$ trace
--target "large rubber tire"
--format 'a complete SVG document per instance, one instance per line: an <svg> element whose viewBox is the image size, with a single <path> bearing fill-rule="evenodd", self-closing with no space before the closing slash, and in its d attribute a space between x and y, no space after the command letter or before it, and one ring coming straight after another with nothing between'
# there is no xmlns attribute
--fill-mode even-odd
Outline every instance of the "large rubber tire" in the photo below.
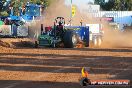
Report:
<svg viewBox="0 0 132 88"><path fill-rule="evenodd" d="M67 30L64 35L63 40L65 49L66 48L74 48L78 42L78 38L77 34L73 31L71 30Z"/></svg>

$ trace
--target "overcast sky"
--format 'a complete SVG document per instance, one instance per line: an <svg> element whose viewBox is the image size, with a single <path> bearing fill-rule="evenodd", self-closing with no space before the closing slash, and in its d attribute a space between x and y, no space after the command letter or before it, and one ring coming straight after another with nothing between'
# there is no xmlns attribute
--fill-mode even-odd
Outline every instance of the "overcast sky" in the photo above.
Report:
<svg viewBox="0 0 132 88"><path fill-rule="evenodd" d="M94 0L72 0L73 2L73 4L75 4L79 6L80 5L87 4L89 2L93 2L94 4ZM70 4L71 2L71 0L65 0L66 5L67 4ZM104 0L107 1L109 0Z"/></svg>
<svg viewBox="0 0 132 88"><path fill-rule="evenodd" d="M87 4L89 2L94 2L94 0L72 0L73 2L73 4L75 4L79 6L80 5ZM67 4L70 4L71 2L71 0L65 0L66 5Z"/></svg>

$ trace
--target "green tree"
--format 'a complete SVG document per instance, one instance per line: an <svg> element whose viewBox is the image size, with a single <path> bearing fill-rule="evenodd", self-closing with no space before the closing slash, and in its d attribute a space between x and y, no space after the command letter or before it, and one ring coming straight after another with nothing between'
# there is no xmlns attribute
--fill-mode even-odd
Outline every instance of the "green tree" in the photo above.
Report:
<svg viewBox="0 0 132 88"><path fill-rule="evenodd" d="M7 10L8 10L6 6L4 8L4 5L6 1L7 0L0 0L0 16L8 16Z"/></svg>
<svg viewBox="0 0 132 88"><path fill-rule="evenodd" d="M100 5L103 10L107 10L110 11L108 10L113 11L131 11L132 9L132 0L110 0L107 2L106 2L103 0L95 0L95 3Z"/></svg>
<svg viewBox="0 0 132 88"><path fill-rule="evenodd" d="M0 13L2 11L4 3L7 1L5 0L0 0Z"/></svg>
<svg viewBox="0 0 132 88"><path fill-rule="evenodd" d="M114 5L115 6L111 7L111 10L120 11L131 11L132 9L132 0L114 0Z"/></svg>
<svg viewBox="0 0 132 88"><path fill-rule="evenodd" d="M97 4L101 4L105 3L105 0L95 0L94 3Z"/></svg>
<svg viewBox="0 0 132 88"><path fill-rule="evenodd" d="M132 11L132 0L125 0L125 6L127 10Z"/></svg>
<svg viewBox="0 0 132 88"><path fill-rule="evenodd" d="M0 11L0 16L7 16L10 15L6 12L8 11L2 11L1 13Z"/></svg>
<svg viewBox="0 0 132 88"><path fill-rule="evenodd" d="M58 1L56 0L11 0L10 6L14 8L14 13L15 15L19 15L19 8L20 8L26 5L27 2L34 4L42 5L43 7L47 7L52 3ZM7 15L7 12L9 12L9 8L3 9L3 6L6 1L7 0L0 0L0 14L1 16L3 13ZM2 14L1 14L1 13L2 13Z"/></svg>

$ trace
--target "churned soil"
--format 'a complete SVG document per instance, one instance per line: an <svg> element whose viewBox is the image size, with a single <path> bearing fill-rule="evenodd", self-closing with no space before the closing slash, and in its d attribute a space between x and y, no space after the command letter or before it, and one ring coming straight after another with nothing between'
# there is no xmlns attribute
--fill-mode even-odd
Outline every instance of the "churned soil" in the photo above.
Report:
<svg viewBox="0 0 132 88"><path fill-rule="evenodd" d="M38 48L33 48L32 43L28 44L26 39L24 40L22 39L16 42L16 40L12 41L9 39L1 39L0 54L0 88L82 88L79 83L79 80L81 76L81 68L83 67L92 68L89 72L89 78L92 80L102 80L107 79L105 80L114 79L125 79L132 80L132 48L114 48L108 47L110 48L77 48L73 49L65 48L42 48L44 47ZM22 42L23 46L19 47L18 46L19 42ZM13 42L15 43L9 43L11 42L9 41ZM27 47L24 46L29 46Z"/></svg>

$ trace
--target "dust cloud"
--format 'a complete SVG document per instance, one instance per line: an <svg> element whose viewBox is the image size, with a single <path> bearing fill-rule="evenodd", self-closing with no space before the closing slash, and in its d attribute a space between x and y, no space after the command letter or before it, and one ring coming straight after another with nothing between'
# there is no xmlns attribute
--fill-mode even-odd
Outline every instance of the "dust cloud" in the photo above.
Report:
<svg viewBox="0 0 132 88"><path fill-rule="evenodd" d="M103 42L101 46L102 47L106 47L110 48L108 47L113 48L132 48L132 38L131 40L132 36L132 32L128 33L129 32L122 32L118 30L114 30L109 28L108 30L105 30L103 37Z"/></svg>
<svg viewBox="0 0 132 88"><path fill-rule="evenodd" d="M101 22L100 21L99 19L92 16L92 14L87 14L89 13L85 14L80 12L77 6L76 7L76 13L75 17L72 18L72 25L76 26L80 26L80 21L82 20L84 25L87 24L91 24L93 23L98 24L102 24L103 26L104 33L103 38L103 42L101 46L102 47L106 47L110 48L113 47L111 48L115 47L113 48L120 47L132 47L132 41L131 37L132 37L131 33L124 33L117 30L112 29L105 21ZM35 22L35 23L31 25L31 29L36 29L34 30L36 31L32 30L31 31L30 35L31 33L33 36L37 33L40 34L40 25L43 24L44 24L44 27L49 26L53 26L54 22L54 19L57 17L64 17L67 25L68 24L69 24L70 19L71 15L71 8L70 6L66 6L64 2L64 0L55 0L53 4L52 2L49 7L45 10L42 18L41 21L37 22Z"/></svg>
<svg viewBox="0 0 132 88"><path fill-rule="evenodd" d="M115 29L111 26L110 26L108 22L104 21L103 21L100 23L104 26L102 28L104 32L101 46L99 47L104 48L132 48L132 38L131 40L132 36L132 31L129 31L130 29L127 31L126 30L122 31L119 29Z"/></svg>
<svg viewBox="0 0 132 88"><path fill-rule="evenodd" d="M49 7L47 7L43 14L43 15L40 21L36 21L38 22L34 21L34 22L30 24L30 37L32 38L37 35L40 34L40 28L41 24L44 24L44 27L51 26L55 25L54 24L55 18L58 17L64 17L65 19L66 24L69 24L70 22L70 20L71 20L71 24L75 26L79 26L81 25L80 22L82 19L84 24L85 23L92 22L92 20L90 21L87 19L91 19L90 15L88 16L84 14L80 13L80 10L79 12L77 5L76 8L76 14L72 19L72 20L70 19L71 17L71 6L69 6L65 5L65 4L64 0L55 0L54 2L53 0L53 4L52 2Z"/></svg>
<svg viewBox="0 0 132 88"><path fill-rule="evenodd" d="M87 23L95 23L98 21L94 19L91 14L88 15L87 13L87 15L83 13L80 12L77 6L76 7L76 13L74 17L72 17L72 21L71 18L71 6L69 5L70 6L65 5L65 1L63 0L55 0L49 5L51 6L47 7L43 14L43 15L40 21L39 22L35 22L35 21L31 24L30 29L31 29L31 33L30 34L36 35L33 33L35 33L37 29L38 33L40 33L40 25L43 24L44 24L44 27L51 26L55 25L54 24L55 18L58 17L64 17L67 25L68 24L69 24L71 19L71 23L73 26L79 26L82 24L79 22L83 21L83 25L85 25ZM95 20L92 20L93 19Z"/></svg>
<svg viewBox="0 0 132 88"><path fill-rule="evenodd" d="M69 23L71 16L71 6L69 5L70 6L65 5L65 4L64 0L56 0L56 2L52 3L46 10L44 16L44 18L42 24L43 22L45 26L50 26L48 25L52 26L55 18L61 16L59 17L64 17L66 22L66 24L70 24ZM87 23L92 23L93 22L92 17L92 15L87 15L80 12L77 6L73 5L76 7L76 13L74 17L72 17L71 23L73 24L71 25L78 26L80 25L80 21L82 20L84 24Z"/></svg>

